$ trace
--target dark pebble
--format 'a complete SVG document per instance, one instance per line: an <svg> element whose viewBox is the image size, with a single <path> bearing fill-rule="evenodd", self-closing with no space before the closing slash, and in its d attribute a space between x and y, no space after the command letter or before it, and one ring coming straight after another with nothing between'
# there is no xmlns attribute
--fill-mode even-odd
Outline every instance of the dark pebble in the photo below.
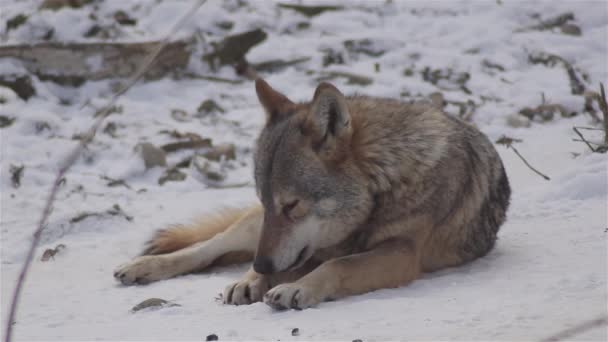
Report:
<svg viewBox="0 0 608 342"><path fill-rule="evenodd" d="M291 335L294 336L299 336L299 328L293 328L291 332Z"/></svg>
<svg viewBox="0 0 608 342"><path fill-rule="evenodd" d="M206 337L206 341L218 341L218 336L215 334L211 334Z"/></svg>

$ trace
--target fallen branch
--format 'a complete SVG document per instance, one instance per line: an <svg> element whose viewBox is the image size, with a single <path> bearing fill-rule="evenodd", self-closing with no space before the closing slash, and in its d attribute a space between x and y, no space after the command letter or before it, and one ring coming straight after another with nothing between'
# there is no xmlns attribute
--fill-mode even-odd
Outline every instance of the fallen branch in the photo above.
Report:
<svg viewBox="0 0 608 342"><path fill-rule="evenodd" d="M93 139L97 131L121 95L131 88L135 83L141 79L144 74L150 67L163 48L169 43L169 40L194 13L207 1L205 0L199 0L195 4L172 28L168 34L164 38L139 66L130 80L118 91L112 96L102 111L100 116L96 120L85 136L80 140L78 145L70 152L60 165L59 170L50 191L36 230L35 231L23 265L18 277L12 297L5 332L5 342L11 342L14 323L18 306L19 300L25 279L30 267L43 230L45 229L56 197L60 186L63 182L65 176L68 171L75 163L84 149Z"/></svg>
<svg viewBox="0 0 608 342"><path fill-rule="evenodd" d="M574 68L571 63L562 57L557 55L540 52L541 53L529 54L528 58L531 64L542 64L548 66L552 66L557 64L561 64L566 70L570 81L571 93L574 95L583 95L586 89L585 85L578 77Z"/></svg>
<svg viewBox="0 0 608 342"><path fill-rule="evenodd" d="M211 146L211 139L204 139L202 140L197 140L185 141L170 143L161 146L161 149L167 153L169 153L185 149L195 149L206 148Z"/></svg>
<svg viewBox="0 0 608 342"><path fill-rule="evenodd" d="M21 45L10 45L0 47L0 58L15 58L21 61L26 70L44 81L48 80L62 85L73 86L78 86L89 80L98 80L110 78L125 78L131 76L145 56L157 50L159 46L164 45L163 50L145 72L144 76L149 79L157 79L178 70L186 68L191 54L190 43L185 41L168 42L156 41L129 43L108 43L104 42L90 43L44 43ZM95 65L91 64L93 60L98 61Z"/></svg>

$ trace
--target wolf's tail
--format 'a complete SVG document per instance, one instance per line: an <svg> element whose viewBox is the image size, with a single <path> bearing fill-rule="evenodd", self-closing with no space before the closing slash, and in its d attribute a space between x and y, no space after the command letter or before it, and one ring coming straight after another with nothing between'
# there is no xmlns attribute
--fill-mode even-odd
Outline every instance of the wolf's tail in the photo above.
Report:
<svg viewBox="0 0 608 342"><path fill-rule="evenodd" d="M251 210L250 208L243 208L241 209L224 209L217 213L197 220L190 224L180 224L169 226L168 228L162 229L156 232L152 239L148 241L142 255L153 255L170 253L187 247L199 242L208 240L225 230Z"/></svg>

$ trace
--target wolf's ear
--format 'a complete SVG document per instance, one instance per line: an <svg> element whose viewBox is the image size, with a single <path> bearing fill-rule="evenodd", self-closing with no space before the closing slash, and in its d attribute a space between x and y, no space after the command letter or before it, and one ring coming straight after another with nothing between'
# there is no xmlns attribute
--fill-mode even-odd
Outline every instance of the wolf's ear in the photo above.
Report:
<svg viewBox="0 0 608 342"><path fill-rule="evenodd" d="M314 149L323 149L328 152L342 145L343 146L350 142L350 138L352 134L352 128L351 119L345 97L338 89L329 83L323 82L317 88L314 95L310 111L306 125L306 131L310 132L313 142Z"/></svg>
<svg viewBox="0 0 608 342"><path fill-rule="evenodd" d="M260 78L257 78L255 82L256 93L260 102L266 111L267 117L267 122L271 122L280 116L286 114L294 109L295 104L284 95L273 89L267 82Z"/></svg>

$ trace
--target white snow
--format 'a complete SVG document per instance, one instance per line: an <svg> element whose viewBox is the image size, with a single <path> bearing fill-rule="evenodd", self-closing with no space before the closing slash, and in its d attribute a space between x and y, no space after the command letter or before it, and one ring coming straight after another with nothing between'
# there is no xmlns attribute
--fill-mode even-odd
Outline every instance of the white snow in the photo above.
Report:
<svg viewBox="0 0 608 342"><path fill-rule="evenodd" d="M251 63L311 56L311 60L275 74L263 74L269 83L295 100L309 100L321 71L341 71L364 75L375 80L370 86L351 85L342 78L331 80L344 92L399 98L403 92L417 97L441 90L448 100L473 101L479 105L472 121L494 141L504 135L524 140L514 146L535 167L552 178L547 182L527 168L511 150L497 144L513 189L512 205L495 249L489 255L468 265L430 274L406 287L379 291L327 303L302 311L275 312L262 303L245 306L224 306L214 299L227 285L237 280L248 266L231 267L135 287L119 286L111 276L115 267L135 256L155 229L209 213L221 207L255 202L251 166L251 147L264 121L251 81L236 85L197 80L162 80L137 84L118 103L123 109L106 120L117 124L116 139L101 132L69 173L56 202L24 290L15 328L16 340L200 340L213 333L223 340L536 340L607 313L607 154L591 153L572 131L572 126L595 126L587 113L514 129L505 120L522 108L540 105L542 93L546 100L580 113L584 98L571 94L565 68L529 64L528 53L541 51L561 55L589 77L586 87L597 91L600 82L608 83L608 5L601 1L475 1L467 2L359 1L339 2L348 9L324 13L311 19L268 1L208 1L177 36L184 39L196 33L211 42L222 35L262 27L270 36L246 55ZM59 162L77 142L71 136L90 127L93 114L111 95L111 81L88 82L77 89L34 80L38 95L24 102L8 89L0 87L0 114L17 118L12 126L1 129L1 209L0 216L2 337L13 286ZM212 138L215 144L236 143L238 156L227 181L231 184L250 182L248 187L222 190L206 188L189 170L187 180L157 185L162 168L146 171L133 147L144 140L159 146L172 140L160 130L176 130ZM82 36L93 22L89 16L94 6L56 11L36 11L39 1L0 1L0 24L20 13L31 15L25 25L0 35L0 45L39 42L41 27L54 26L57 41L95 42ZM143 41L161 38L191 5L189 1L112 0L96 4L99 23L111 24L114 11L121 9L139 21L136 26L122 26L114 41ZM444 91L421 79L420 71L426 66L470 73L469 96L459 89ZM584 34L579 37L564 35L557 30L514 33L517 29L539 23L531 16L538 12L543 20L570 11ZM342 41L365 38L375 41L374 48L388 49L381 57L346 53ZM182 306L130 313L131 307L153 296L177 302ZM119 216L90 217L74 224L69 220L83 212L103 212L116 204L135 219L130 222ZM227 111L213 118L195 118L196 108L206 99L213 99ZM342 51L345 64L322 67L324 47ZM11 186L9 165L26 165L20 188ZM68 247L49 262L39 261L44 250L62 243ZM607 340L606 327L590 330L575 339ZM124 178L131 188L107 186L101 176ZM0 61L0 73L22 71L19 63ZM187 122L177 122L170 115L172 108L188 112ZM505 72L483 69L484 59L504 66ZM191 68L198 73L210 73L204 64L191 61ZM219 69L221 77L239 79L229 67ZM228 32L214 24L228 20L236 25ZM601 142L602 132L584 131L592 141ZM184 155L169 155L169 164L179 162ZM310 22L308 29L296 29L300 22ZM402 75L406 67L415 71L411 77ZM301 335L292 338L291 329L298 327ZM499 100L482 102L481 95ZM90 97L92 105L80 108Z"/></svg>

